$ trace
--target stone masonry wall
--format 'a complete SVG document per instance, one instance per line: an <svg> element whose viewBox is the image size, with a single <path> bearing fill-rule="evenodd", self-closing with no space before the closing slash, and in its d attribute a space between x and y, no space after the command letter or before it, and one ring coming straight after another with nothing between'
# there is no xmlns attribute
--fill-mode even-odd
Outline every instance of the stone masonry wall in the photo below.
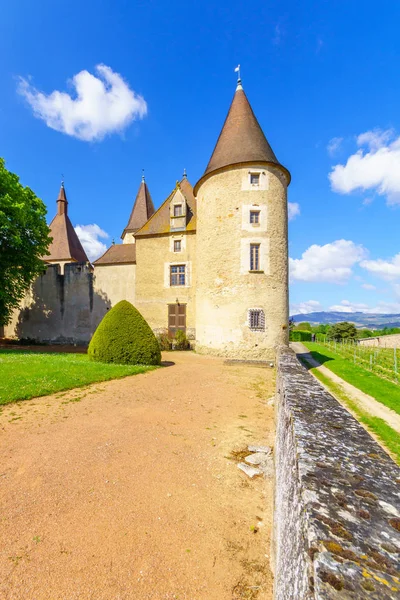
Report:
<svg viewBox="0 0 400 600"><path fill-rule="evenodd" d="M400 348L400 334L391 334L393 335L382 336L370 338L360 339L359 341L360 345L365 346L379 347L388 348Z"/></svg>
<svg viewBox="0 0 400 600"><path fill-rule="evenodd" d="M73 263L64 265L64 274L61 274L60 265L49 265L43 275L37 278L23 300L19 309L14 311L11 323L4 328L5 337L34 340L38 342L87 344L101 319L111 306L111 302L106 295L94 288L92 270L85 264Z"/></svg>
<svg viewBox="0 0 400 600"><path fill-rule="evenodd" d="M273 549L275 577L275 600L367 600L392 600L400 598L400 469L350 414L301 366L293 352L285 347L280 350L278 358L277 403L277 439L275 452L276 474L275 508Z"/></svg>

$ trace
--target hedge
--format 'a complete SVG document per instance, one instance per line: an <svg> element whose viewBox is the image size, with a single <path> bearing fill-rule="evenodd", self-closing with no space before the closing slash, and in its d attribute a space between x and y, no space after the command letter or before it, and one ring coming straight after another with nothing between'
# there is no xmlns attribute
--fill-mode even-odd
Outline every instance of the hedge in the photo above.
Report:
<svg viewBox="0 0 400 600"><path fill-rule="evenodd" d="M96 330L89 345L88 351L89 359L94 361L107 363L128 364L160 365L161 360L161 354L158 342L151 328L137 309L127 301L123 300L116 304L103 318Z"/></svg>
<svg viewBox="0 0 400 600"><path fill-rule="evenodd" d="M295 331L290 331L290 333L289 337L290 341L311 341L311 337L312 333L310 331L294 330Z"/></svg>

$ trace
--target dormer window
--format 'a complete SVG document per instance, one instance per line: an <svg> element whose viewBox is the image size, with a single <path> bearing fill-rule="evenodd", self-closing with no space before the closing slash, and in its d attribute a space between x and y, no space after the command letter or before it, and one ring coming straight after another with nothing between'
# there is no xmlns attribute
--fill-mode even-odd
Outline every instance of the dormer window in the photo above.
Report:
<svg viewBox="0 0 400 600"><path fill-rule="evenodd" d="M256 186L260 185L259 184L260 178L260 174L258 173L250 173L250 184Z"/></svg>
<svg viewBox="0 0 400 600"><path fill-rule="evenodd" d="M183 213L182 208L182 204L175 204L174 207L174 215L175 217L179 217L182 216Z"/></svg>

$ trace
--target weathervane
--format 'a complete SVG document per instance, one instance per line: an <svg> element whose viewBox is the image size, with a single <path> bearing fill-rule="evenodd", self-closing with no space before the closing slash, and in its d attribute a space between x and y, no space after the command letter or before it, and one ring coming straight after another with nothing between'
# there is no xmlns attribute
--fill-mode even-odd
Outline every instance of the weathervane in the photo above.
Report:
<svg viewBox="0 0 400 600"><path fill-rule="evenodd" d="M143 167L142 170L142 182L145 182L145 177L144 173L145 171Z"/></svg>
<svg viewBox="0 0 400 600"><path fill-rule="evenodd" d="M238 66L234 69L235 70L233 71L238 73L238 78L237 82L238 84L241 83L240 66L240 64L238 64Z"/></svg>

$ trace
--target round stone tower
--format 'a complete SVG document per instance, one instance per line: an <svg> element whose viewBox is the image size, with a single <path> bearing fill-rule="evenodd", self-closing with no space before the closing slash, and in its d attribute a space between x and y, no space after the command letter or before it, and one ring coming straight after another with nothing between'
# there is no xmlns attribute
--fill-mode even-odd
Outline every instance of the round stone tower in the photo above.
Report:
<svg viewBox="0 0 400 600"><path fill-rule="evenodd" d="M253 112L239 80L233 100L213 153L204 174L193 189L197 198L197 230L196 237L197 273L196 296L196 351L236 358L265 360L274 358L276 346L288 343L288 251L287 228L287 187L290 181L289 171L280 164L270 146Z"/></svg>

